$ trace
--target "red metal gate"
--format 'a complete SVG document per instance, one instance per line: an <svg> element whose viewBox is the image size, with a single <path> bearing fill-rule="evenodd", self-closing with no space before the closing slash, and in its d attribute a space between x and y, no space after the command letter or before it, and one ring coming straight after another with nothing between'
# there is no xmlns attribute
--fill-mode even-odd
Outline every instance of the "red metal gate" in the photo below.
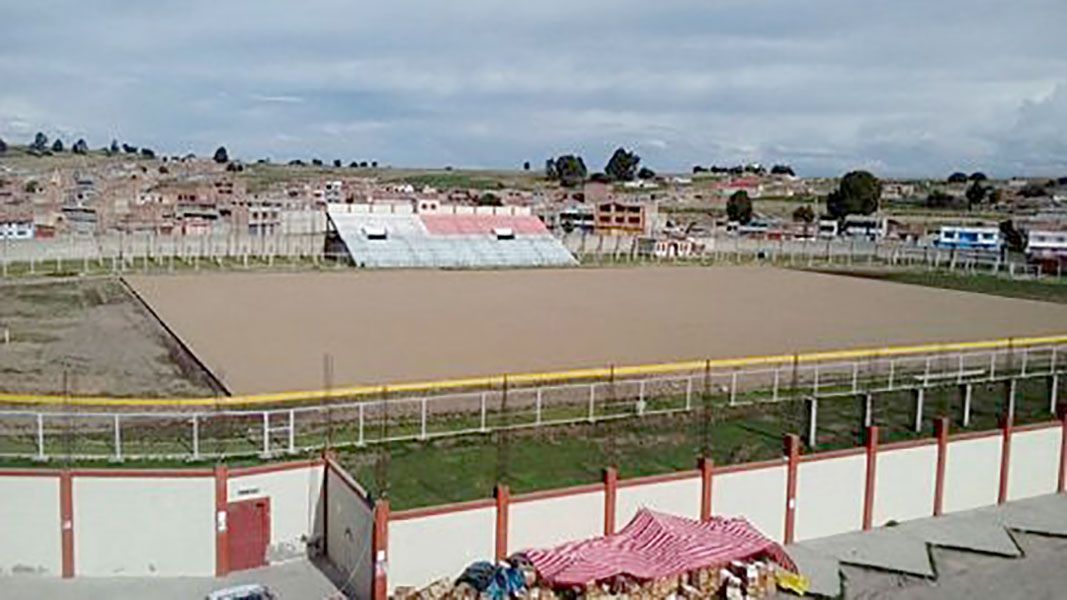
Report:
<svg viewBox="0 0 1067 600"><path fill-rule="evenodd" d="M270 498L259 498L227 504L229 569L233 571L255 568L266 565L267 548L270 542Z"/></svg>

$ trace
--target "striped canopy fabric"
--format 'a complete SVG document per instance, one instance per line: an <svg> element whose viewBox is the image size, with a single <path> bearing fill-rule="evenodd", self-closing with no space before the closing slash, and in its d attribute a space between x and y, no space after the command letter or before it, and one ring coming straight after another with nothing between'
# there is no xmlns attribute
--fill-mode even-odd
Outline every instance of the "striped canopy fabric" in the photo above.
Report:
<svg viewBox="0 0 1067 600"><path fill-rule="evenodd" d="M743 518L716 518L703 522L641 509L626 527L614 535L567 543L550 549L531 550L526 553L542 578L553 586L581 586L623 574L642 581L678 575L689 571L715 566L723 566L734 560L746 560L765 556L787 569L795 571L796 566L779 544L765 537Z"/></svg>

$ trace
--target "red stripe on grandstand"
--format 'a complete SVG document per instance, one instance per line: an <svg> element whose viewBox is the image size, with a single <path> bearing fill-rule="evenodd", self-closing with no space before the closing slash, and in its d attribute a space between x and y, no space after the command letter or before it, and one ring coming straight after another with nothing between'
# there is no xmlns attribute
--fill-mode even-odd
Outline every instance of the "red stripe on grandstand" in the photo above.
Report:
<svg viewBox="0 0 1067 600"><path fill-rule="evenodd" d="M509 228L517 235L549 235L548 230L540 219L535 216L527 215L516 216L506 215L462 215L440 214L424 214L419 216L427 231L432 235L462 235L491 234L494 228Z"/></svg>

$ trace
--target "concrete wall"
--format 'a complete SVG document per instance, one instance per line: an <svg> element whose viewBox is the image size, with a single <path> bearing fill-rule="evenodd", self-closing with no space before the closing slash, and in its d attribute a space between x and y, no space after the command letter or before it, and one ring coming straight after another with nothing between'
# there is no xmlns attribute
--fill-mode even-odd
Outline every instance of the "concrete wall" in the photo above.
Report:
<svg viewBox="0 0 1067 600"><path fill-rule="evenodd" d="M469 564L478 560L491 560L494 555L496 509L492 506L420 517L416 519L391 521L389 527L389 583L391 587L409 585L423 585L442 577L456 577ZM555 527L553 521L541 524L546 530Z"/></svg>
<svg viewBox="0 0 1067 600"><path fill-rule="evenodd" d="M7 575L34 574L57 576L61 574L62 564L60 525L60 496L58 476L0 476L0 576Z"/></svg>
<svg viewBox="0 0 1067 600"><path fill-rule="evenodd" d="M322 534L322 480L324 468L320 465L310 465L303 467L242 476L238 474L228 480L228 501L233 502L265 497L270 497L271 533L271 543L268 550L268 561L275 562L307 555L308 544L320 538Z"/></svg>
<svg viewBox="0 0 1067 600"><path fill-rule="evenodd" d="M1034 430L1013 432L1011 444L1008 495L1008 501L1040 495L1055 493L1057 489L1059 472L1059 454L1062 437L1061 427L1050 427Z"/></svg>
<svg viewBox="0 0 1067 600"><path fill-rule="evenodd" d="M342 579L351 583L344 591L358 599L370 598L373 579L373 510L366 498L352 482L332 469L327 469L325 498L327 526L326 550L328 558L340 572Z"/></svg>
<svg viewBox="0 0 1067 600"><path fill-rule="evenodd" d="M782 465L717 474L714 475L712 511L715 516L743 516L766 536L780 542L784 541L784 515L786 500L786 465Z"/></svg>
<svg viewBox="0 0 1067 600"><path fill-rule="evenodd" d="M514 502L510 507L509 518L509 550L513 551L550 546L577 539L582 539L603 534L604 494L600 491L541 499ZM486 556L492 557L491 553Z"/></svg>
<svg viewBox="0 0 1067 600"><path fill-rule="evenodd" d="M74 514L74 562L77 575L88 576L130 575L135 576L212 576L215 570L214 478L210 477L161 478L128 476L118 477L98 477L78 476L73 479Z"/></svg>
<svg viewBox="0 0 1067 600"><path fill-rule="evenodd" d="M798 468L797 482L795 540L800 541L854 531L862 527L865 483L866 479L866 453L823 460L801 462Z"/></svg>
<svg viewBox="0 0 1067 600"><path fill-rule="evenodd" d="M622 487L617 491L616 530L625 526L641 507L694 519L700 518L701 496L701 479L698 474L686 479L661 482L644 485Z"/></svg>
<svg viewBox="0 0 1067 600"><path fill-rule="evenodd" d="M903 521L931 516L934 502L936 470L938 449L935 443L917 447L893 449L886 449L879 452L878 459L872 525L876 527L884 525L889 521Z"/></svg>
<svg viewBox="0 0 1067 600"><path fill-rule="evenodd" d="M946 466L944 508L945 513L967 510L995 504L998 497L1000 470L1001 438L998 434L974 439L956 440L949 443Z"/></svg>

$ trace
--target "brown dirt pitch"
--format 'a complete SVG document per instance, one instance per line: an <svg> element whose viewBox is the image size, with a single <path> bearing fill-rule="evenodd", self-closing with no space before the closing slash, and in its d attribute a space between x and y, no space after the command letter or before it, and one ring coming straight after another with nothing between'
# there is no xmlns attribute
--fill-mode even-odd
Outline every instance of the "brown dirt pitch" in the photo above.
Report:
<svg viewBox="0 0 1067 600"><path fill-rule="evenodd" d="M218 274L130 277L129 282L169 326L235 394L322 388L324 354L333 356L335 386L618 365L927 342L976 340L1057 333L1067 330L1067 306L821 274L757 267L681 267L461 272L414 271L283 274Z"/></svg>

